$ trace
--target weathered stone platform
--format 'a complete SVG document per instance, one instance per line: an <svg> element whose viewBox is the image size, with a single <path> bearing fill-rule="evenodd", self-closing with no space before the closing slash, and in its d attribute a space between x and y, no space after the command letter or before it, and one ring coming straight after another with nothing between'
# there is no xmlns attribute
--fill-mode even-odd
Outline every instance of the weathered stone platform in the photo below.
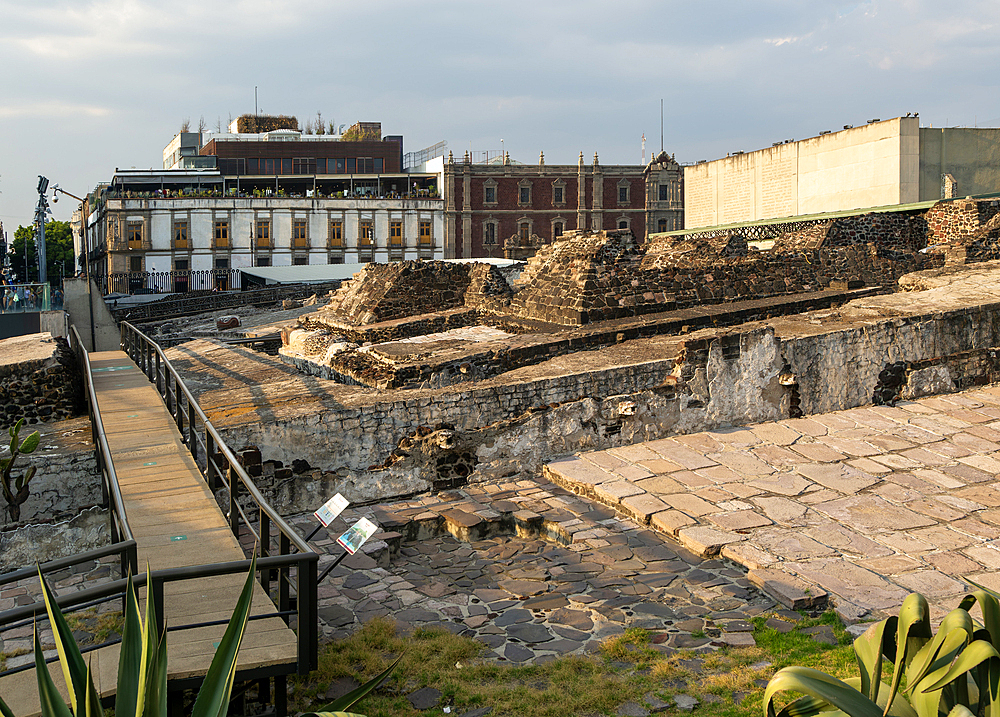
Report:
<svg viewBox="0 0 1000 717"><path fill-rule="evenodd" d="M816 606L828 598L848 623L893 612L911 590L925 594L938 617L954 607L959 596L970 588L964 578L1000 590L1000 493L995 480L1000 471L1000 386L993 386L888 406L867 407L732 429L703 432L585 454L547 464L545 473L550 479L676 538L687 548L702 556L722 555L748 567L750 581L790 607Z"/></svg>

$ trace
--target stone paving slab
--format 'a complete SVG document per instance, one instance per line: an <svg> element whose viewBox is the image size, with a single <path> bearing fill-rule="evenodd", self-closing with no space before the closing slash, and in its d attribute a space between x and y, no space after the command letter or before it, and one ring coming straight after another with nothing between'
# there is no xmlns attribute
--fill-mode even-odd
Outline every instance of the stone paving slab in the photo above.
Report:
<svg viewBox="0 0 1000 717"><path fill-rule="evenodd" d="M437 626L477 639L487 645L486 659L523 664L567 654L594 653L603 640L636 625L656 634L657 649L667 653L684 648L707 652L736 643L750 645L752 636L726 639L721 626L731 620L747 621L779 606L753 586L743 568L724 558L705 559L634 519L635 508L621 514L594 500L583 500L543 478L499 484L477 485L394 503L348 509L313 546L321 553L320 571L340 554L335 538L362 515L393 531L377 533L358 555L344 560L319 587L321 631L326 639L346 636L377 614L391 616L405 628ZM477 503L497 518L484 521L490 529L486 537L469 540L454 515L454 504ZM310 514L290 519L305 534L316 525ZM636 450L631 456L645 461L645 453ZM578 468L584 461L567 461Z"/></svg>
<svg viewBox="0 0 1000 717"><path fill-rule="evenodd" d="M964 576L1000 585L1000 423L1000 386L994 385L887 406L872 406L737 429L722 429L590 453L546 465L543 474L554 482L606 505L708 557L719 553L751 570L750 580L786 605L815 603L811 596L826 594L845 620L874 619L893 612L910 591L922 591L940 616L967 590ZM635 490L622 491L619 485L631 462L654 475L631 483ZM662 462L648 460L649 451L662 455ZM599 466L609 475L602 483Z"/></svg>

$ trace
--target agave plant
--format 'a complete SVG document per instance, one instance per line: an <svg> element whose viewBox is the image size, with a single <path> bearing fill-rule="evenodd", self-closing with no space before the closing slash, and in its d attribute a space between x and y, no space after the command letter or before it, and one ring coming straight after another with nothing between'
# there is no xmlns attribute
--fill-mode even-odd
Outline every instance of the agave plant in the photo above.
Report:
<svg viewBox="0 0 1000 717"><path fill-rule="evenodd" d="M22 474L16 477L12 475L14 465L19 455L32 453L37 449L40 442L40 435L38 431L34 431L22 441L19 440L19 434L25 422L25 418L20 418L15 425L9 428L10 441L9 448L10 456L0 460L0 487L7 505L6 509L11 521L17 522L20 518L20 506L29 498L29 484L36 472L36 467L32 466Z"/></svg>
<svg viewBox="0 0 1000 717"><path fill-rule="evenodd" d="M303 717L365 717L358 714L342 711L348 709L387 680L402 658L401 653L384 671L368 682L327 705L318 709L317 711L304 714Z"/></svg>
<svg viewBox="0 0 1000 717"><path fill-rule="evenodd" d="M167 634L165 629L158 635L155 630L155 605L151 597L146 601L146 618L142 620L131 575L127 581L125 619L122 636L115 706L115 717L167 717ZM90 671L49 586L39 570L45 603L70 700L68 706L55 686L47 668L36 629L34 641L35 669L42 717L101 717L103 710ZM224 717L227 712L236 670L236 660L250 611L256 562L254 555L245 584L223 637L220 642L193 706L192 717ZM12 710L0 699L0 715L14 717ZM147 585L152 585L147 565Z"/></svg>
<svg viewBox="0 0 1000 717"><path fill-rule="evenodd" d="M822 712L826 715L846 714L852 717L963 717L1000 717L1000 655L995 646L1000 644L1000 595L977 584L979 589L963 597L960 605L943 618L936 635L931 629L928 604L921 594L911 594L906 598L898 615L875 624L855 640L854 647L860 676L843 681L817 670L801 667L788 667L778 671L769 683L764 695L765 717L811 717ZM787 691L804 694L777 712L774 705L775 695ZM894 666L890 685L882 681L883 659ZM980 607L984 621L976 621L968 611L977 603Z"/></svg>

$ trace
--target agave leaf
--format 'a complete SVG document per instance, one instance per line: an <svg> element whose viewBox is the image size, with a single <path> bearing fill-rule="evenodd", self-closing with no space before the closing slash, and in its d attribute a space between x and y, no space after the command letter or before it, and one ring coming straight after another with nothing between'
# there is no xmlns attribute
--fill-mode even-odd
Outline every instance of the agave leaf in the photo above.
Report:
<svg viewBox="0 0 1000 717"><path fill-rule="evenodd" d="M334 712L348 709L359 701L386 681L402 659L404 653L401 653L384 671L371 680L320 709L323 712Z"/></svg>
<svg viewBox="0 0 1000 717"><path fill-rule="evenodd" d="M970 580L969 582L980 589L963 597L959 607L967 610L974 604L978 603L982 612L984 626L990 633L992 644L1000 644L1000 595L993 591Z"/></svg>
<svg viewBox="0 0 1000 717"><path fill-rule="evenodd" d="M81 714L85 705L88 686L87 679L87 668L71 630L57 603L54 596L43 575L39 566L38 571L46 607L60 663L71 702L71 707L74 714Z"/></svg>
<svg viewBox="0 0 1000 717"><path fill-rule="evenodd" d="M943 695L943 690L939 689L927 690L922 689L926 685L936 683L948 670L949 665L946 661L944 664L930 672L923 683L919 685L920 689L913 688L910 697L911 704L917 713L919 717L938 717L941 702Z"/></svg>
<svg viewBox="0 0 1000 717"><path fill-rule="evenodd" d="M161 636L152 659L148 667L144 717L167 717L167 670L168 666L167 649L167 634L165 630Z"/></svg>
<svg viewBox="0 0 1000 717"><path fill-rule="evenodd" d="M353 713L343 712L312 712L303 714L302 717L364 717L366 716Z"/></svg>
<svg viewBox="0 0 1000 717"><path fill-rule="evenodd" d="M192 717L225 717L236 670L236 660L249 615L255 581L256 554L255 553L239 600L200 689L193 708Z"/></svg>
<svg viewBox="0 0 1000 717"><path fill-rule="evenodd" d="M14 713L7 704L3 700L0 696L0 714L3 717L15 717Z"/></svg>
<svg viewBox="0 0 1000 717"><path fill-rule="evenodd" d="M40 442L40 432L35 431L25 438L20 447L20 452L24 454L30 454L36 450Z"/></svg>
<svg viewBox="0 0 1000 717"><path fill-rule="evenodd" d="M906 597L899 611L895 644L897 649L894 658L894 671L887 704L891 706L898 691L901 678L904 671L904 666L908 664L907 659L917 653L932 636L929 618L929 609L926 599L918 593L912 593Z"/></svg>
<svg viewBox="0 0 1000 717"><path fill-rule="evenodd" d="M927 672L940 666L937 662L943 656L948 655L959 650L968 643L974 630L971 617L967 611L962 609L957 609L948 613L942 621L934 638L921 648L906 667L908 690L912 690L917 683L925 676Z"/></svg>
<svg viewBox="0 0 1000 717"><path fill-rule="evenodd" d="M55 686L47 667L44 656L38 637L36 627L34 637L34 655L36 678L40 703L40 710L42 717L72 717L72 713Z"/></svg>
<svg viewBox="0 0 1000 717"><path fill-rule="evenodd" d="M993 659L1000 660L1000 653L989 643L982 641L976 641L967 646L948 667L947 671L934 682L927 686L921 685L921 691L926 692L939 689L959 676L972 670L983 662Z"/></svg>
<svg viewBox="0 0 1000 717"><path fill-rule="evenodd" d="M143 628L131 572L128 577L126 592L126 602L119 660L117 689L115 708L116 717L137 717L142 714L142 707L144 695L141 690L143 651Z"/></svg>
<svg viewBox="0 0 1000 717"><path fill-rule="evenodd" d="M963 705L959 704L952 708L947 717L976 717L976 715L967 707Z"/></svg>
<svg viewBox="0 0 1000 717"><path fill-rule="evenodd" d="M853 644L860 675L860 691L871 700L877 702L881 682L883 654L893 653L889 660L893 659L895 650L893 640L897 627L898 618L894 616L874 624L855 640Z"/></svg>
<svg viewBox="0 0 1000 717"><path fill-rule="evenodd" d="M852 717L882 717L882 711L876 703L848 684L822 672L811 668L793 666L781 669L772 678L767 687L764 695L765 713L768 717L775 717L773 701L775 695L780 692L793 691L823 700L835 708L843 711Z"/></svg>
<svg viewBox="0 0 1000 717"><path fill-rule="evenodd" d="M87 681L88 689L86 694L85 709L85 713L86 717L103 717L103 709L100 698L93 683L93 679L90 662L87 665Z"/></svg>

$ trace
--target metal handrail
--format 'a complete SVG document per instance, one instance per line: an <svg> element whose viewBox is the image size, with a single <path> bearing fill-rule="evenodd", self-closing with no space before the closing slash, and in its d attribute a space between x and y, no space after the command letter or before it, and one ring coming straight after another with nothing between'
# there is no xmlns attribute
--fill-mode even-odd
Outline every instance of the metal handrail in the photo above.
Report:
<svg viewBox="0 0 1000 717"><path fill-rule="evenodd" d="M138 560L134 536L128 521L125 505L106 434L94 385L89 353L84 346L75 325L71 325L69 335L71 347L78 355L84 377L93 435L98 461L102 474L102 491L114 518L111 523L113 544L129 540L132 546L127 555L127 564L123 562L123 574L137 571Z"/></svg>
<svg viewBox="0 0 1000 717"><path fill-rule="evenodd" d="M236 473L250 495L267 516L289 539L300 552L313 552L308 545L290 525L272 508L218 431L210 421L176 370L156 343L129 322L122 322L122 348L139 366L142 371L156 384L161 396L166 396L166 392L160 387L160 373L153 368L154 376L148 375L153 363L139 353L137 343L128 337L134 337L142 341L147 349L152 349L162 366L175 379L175 385L179 387L190 407L204 426L206 432L213 440L216 449L223 454L229 464L230 471Z"/></svg>
<svg viewBox="0 0 1000 717"><path fill-rule="evenodd" d="M150 380L162 397L193 457L213 493L222 484L229 492L229 524L236 538L240 537L241 521L257 540L264 560L271 553L271 525L278 529L278 551L281 556L291 555L293 546L304 565L298 565L296 580L299 640L300 646L299 673L316 668L318 647L317 602L317 570L318 556L301 536L270 505L218 431L212 424L178 373L157 344L131 324L123 321L121 325L122 348ZM291 603L290 588L293 582L287 568L278 572L278 612L285 612ZM242 487L257 505L259 521L256 531L238 501ZM270 592L271 570L262 570L260 581L266 592ZM227 465L223 467L215 462L220 453ZM202 569L196 566L183 569L190 572ZM196 426L200 420L205 438Z"/></svg>
<svg viewBox="0 0 1000 717"><path fill-rule="evenodd" d="M165 629L163 591L166 583L247 572L252 564L251 559L221 563L156 570L149 573L149 588L154 596L155 618L157 633ZM127 586L127 578L55 597L56 602L62 611L124 596ZM257 559L256 568L257 572L265 572L303 563L316 563L318 555L311 553L262 557ZM47 614L44 602L39 601L31 604L16 607L0 612L0 624L6 624L21 620L29 620ZM228 620L169 626L168 631L191 629L217 624L227 624ZM296 611L280 610L273 613L250 616L250 620L278 617L286 618ZM147 586L147 573L139 573L132 576L133 585L137 589ZM0 672L2 676L34 668L34 662ZM89 650L117 643L117 638L98 645L88 646ZM298 671L305 675L301 662ZM308 669L316 669L314 664ZM53 657L49 662L59 658Z"/></svg>

